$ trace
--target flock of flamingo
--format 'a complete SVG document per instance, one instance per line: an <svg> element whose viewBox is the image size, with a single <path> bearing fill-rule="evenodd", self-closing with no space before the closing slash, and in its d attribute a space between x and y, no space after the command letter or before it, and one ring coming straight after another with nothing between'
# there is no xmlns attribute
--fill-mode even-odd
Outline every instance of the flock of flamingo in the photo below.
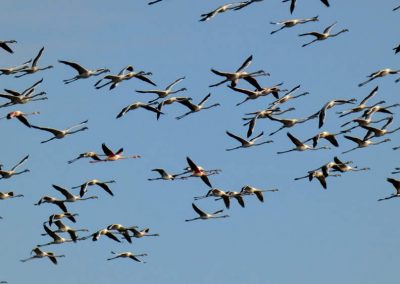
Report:
<svg viewBox="0 0 400 284"><path fill-rule="evenodd" d="M378 86L374 86L359 104L356 98L342 98L329 101L304 118L280 118L283 114L293 111L294 107L284 109L284 103L308 95L307 91L294 95L302 87L298 84L289 90L282 87L283 83L267 87L263 87L258 78L271 75L263 70L247 71L253 61L253 56L249 55L235 71L222 71L212 68L210 72L223 80L209 85L210 88L226 85L233 92L244 95L244 99L236 104L238 106L252 100L271 95L273 99L265 109L244 114L243 120L247 130L245 137L226 131L227 135L240 145L225 149L230 151L264 145L275 142L271 140L258 141L264 137L264 131L254 134L258 120L266 119L281 126L269 134L270 138L282 130L288 130L299 124L306 123L317 120L318 130L324 126L330 109L345 106L349 107L336 113L340 117L362 114L349 120L341 125L342 129L336 133L326 131L318 132L309 137L297 137L288 131L286 135L294 147L277 152L278 155L296 151L308 151L327 150L333 147L339 147L339 136L355 143L355 148L343 150L342 155L358 149L389 142L389 138L376 139L398 131L400 127L389 129L394 119L390 108L400 107L400 104L386 105L384 100L368 104L378 93ZM91 186L97 186L110 196L115 195L109 186L116 180L104 181L93 179L68 189L53 183L54 193L61 194L61 198L48 195L41 197L35 205L39 206L46 203L55 205L63 212L59 213L50 212L48 220L43 223L43 236L51 237L49 242L36 245L32 250L32 256L20 260L24 262L34 259L47 258L54 264L58 263L57 259L66 256L41 249L46 246L86 240L98 241L103 235L118 243L124 241L131 243L132 239L160 235L151 233L149 228L139 228L134 225L110 224L85 236L78 236L78 232L87 232L87 229L77 229L66 225L62 219L75 223L78 215L68 210L67 203L96 199L97 195L88 196ZM165 181L182 180L199 177L208 189L206 194L194 197L194 201L210 198L222 201L226 209L230 209L232 199L241 207L245 207L245 196L254 195L260 202L264 201L264 192L275 192L279 189L259 189L249 185L243 185L240 191L226 191L213 186L209 177L220 173L221 169L204 169L187 156L183 172L171 173L162 168L151 169L158 176L148 178L148 181L161 180ZM117 120L137 109L143 109L154 113L157 120L164 115L165 107L175 103L184 107L187 111L175 117L179 120L198 112L220 106L220 103L206 104L213 96L209 93L197 103L193 103L191 97L170 95L187 91L185 87L174 90L175 86L184 82L185 76L174 80L164 89L135 90L138 94L155 95L147 102L134 102L116 113ZM4 115L1 119L16 119L28 128L51 135L40 143L45 143L87 130L87 120L66 128L54 128L36 125L27 117L40 114L38 111L28 113L18 110L14 110ZM342 174L353 171L368 171L368 167L351 166L352 162L335 156L333 160L308 171L294 180L307 179L311 181L315 178L325 190L328 186L327 181L329 177L338 177ZM45 91L37 91L44 79L40 79L32 85L21 91L6 89L0 94L0 98L5 101L0 105L2 109L48 99ZM118 73L105 75L94 84L95 89L108 88L113 91L121 83L136 78L154 87L158 85L150 79L152 73L147 71L137 71L129 65L122 68ZM97 150L78 154L67 163L72 164L82 159L90 159L90 163L113 162L123 159L141 159L140 155L123 155L123 148L110 149L104 142L101 146L101 153ZM55 67L53 66L40 67L39 62L46 52L43 46L34 58L14 67L0 68L1 75L12 75L19 78ZM62 82L66 84L112 72L108 68L88 69L77 63L59 59L61 65L74 69L78 74ZM252 4L264 0L249 0L247 1L227 4L201 15L200 22L208 21L223 12L240 10ZM313 36L313 40L302 45L304 47L346 33L348 28L332 34L331 30L335 27L336 22L326 27L322 32L310 32L299 34L299 36ZM30 169L18 170L30 159L28 154L8 170L3 169L4 165L0 164L0 179L12 178L24 173L28 173ZM196 215L184 221L226 218L230 215L222 215L224 208L211 213L206 212L193 202L192 207ZM289 20L270 23L281 27L270 32L271 35L296 25L319 21L319 16ZM400 70L382 69L368 75L366 80L360 83L359 88L386 75L400 74ZM146 253L136 254L128 251L119 253L112 251L108 260L119 258L129 258L137 262L146 262L142 260ZM395 189L395 193L378 201L400 197L400 180L393 178L386 179ZM0 47L6 52L12 54L15 40L0 41ZM0 192L0 200L23 197L23 195L12 192ZM360 137L348 134L355 129L360 129L366 132ZM284 0L290 3L290 14L295 10L296 0ZM330 145L318 146L325 139ZM163 0L158 0L147 3L151 6ZM396 54L400 51L400 45L393 48ZM374 115L388 115L374 120ZM328 1L320 0L324 5L329 7ZM380 127L371 126L382 122ZM400 173L398 168L392 174ZM64 233L70 237L65 239ZM75 189L80 192L74 194ZM400 149L394 146L393 150Z"/></svg>

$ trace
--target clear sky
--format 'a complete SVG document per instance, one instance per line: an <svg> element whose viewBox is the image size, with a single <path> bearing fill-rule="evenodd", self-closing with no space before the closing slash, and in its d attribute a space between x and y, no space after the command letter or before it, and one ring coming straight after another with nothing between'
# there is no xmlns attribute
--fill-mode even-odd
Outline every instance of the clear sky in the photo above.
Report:
<svg viewBox="0 0 400 284"><path fill-rule="evenodd" d="M399 12L391 12L399 1L358 1L332 0L329 9L317 0L299 1L293 15L289 14L289 3L267 0L238 11L230 11L219 15L207 22L199 22L200 16L227 2L167 0L149 7L146 1L6 1L1 2L2 40L15 39L12 55L0 49L1 67L17 65L35 56L41 47L45 47L39 66L55 65L52 69L17 79L12 76L0 76L1 88L23 90L39 79L45 78L38 91L47 91L48 100L0 109L1 117L14 109L26 112L41 111L40 115L27 117L32 124L63 129L87 119L90 130L44 144L39 142L51 137L49 133L27 128L16 120L1 120L0 161L7 170L29 153L29 159L21 169L30 168L29 173L0 181L0 191L14 191L25 197L1 201L0 279L13 283L194 283L283 283L287 284L398 283L399 228L397 219L399 204L397 199L381 202L376 199L393 194L393 186L386 181L394 167L400 166L394 159L399 154L391 148L400 145L398 133L391 135L391 142L341 155L355 144L339 136L340 147L323 151L292 152L281 156L276 153L293 147L284 130L272 137L274 143L252 148L225 152L238 144L225 134L227 130L244 137L247 130L241 119L244 113L263 109L274 99L270 96L236 106L244 97L223 85L215 88L207 87L222 79L210 72L210 68L225 71L235 71L249 55L254 55L249 71L263 69L272 76L258 78L263 87L283 82L287 90L301 83L301 92L309 91L309 95L287 103L282 108L295 107L296 111L281 115L286 118L301 118L316 112L329 100L357 98L360 102L377 84L380 92L369 103L386 100L387 105L397 103L399 85L394 82L396 75L378 79L360 88L356 85L365 80L367 75L382 68L399 69L399 56L391 49L400 43L398 36ZM43 250L65 255L56 266L46 259L21 263L35 246L50 241L43 234L42 222L60 210L52 204L32 205L45 195L63 198L50 185L55 184L69 188L92 178L118 181L110 185L115 197L93 187L87 192L98 195L99 199L67 204L70 211L79 214L76 224L64 221L73 228L87 228L92 233L113 223L146 227L161 237L134 239L132 244L115 242L103 236L97 243L90 240L47 247ZM146 102L155 96L134 92L154 87L136 79L125 82L112 91L92 87L99 78L91 78L64 85L62 80L75 76L75 71L56 60L74 61L90 68L108 67L114 74L127 65L152 73L151 78L161 89L179 77L187 76L176 88L186 87L189 91L178 94L192 97L196 103L211 91L210 104L219 102L222 106L191 115L179 121L174 118L188 110L180 105L167 106L164 116L157 122L154 114L143 110L133 110L120 119L114 118L124 106L136 101ZM265 202L261 203L253 196L245 196L246 208L240 208L233 199L229 218L185 223L185 219L196 217L191 205L194 196L204 195L209 188L198 179L150 182L146 179L157 176L151 169L164 168L171 172L180 172L186 165L187 155L206 169L222 169L222 173L210 177L213 187L238 191L246 184L264 189L279 188L278 192L265 194ZM317 181L292 180L332 160L337 154L343 161L352 160L358 167L370 167L372 171L344 173L341 177L328 179L328 189L324 191ZM85 159L69 165L67 161L86 151L101 151L102 142L114 150L124 146L125 154L140 154L142 158L107 163L91 164ZM304 48L300 46L312 39L297 34L321 30L336 21L333 33L347 27L349 32ZM270 21L317 16L321 20L270 34L275 27ZM289 129L292 134L303 141L319 132L316 119ZM338 118L335 112L345 110L348 106L338 106L327 111L327 122L322 129L335 133L347 119ZM147 253L146 264L120 259L108 262L110 251ZM224 207L223 203L210 198L195 202L204 211L213 212ZM270 133L281 126L275 121L259 120L255 132ZM351 135L361 137L365 132L357 128ZM239 87L252 89L248 83L240 82ZM393 128L400 124L395 117Z"/></svg>

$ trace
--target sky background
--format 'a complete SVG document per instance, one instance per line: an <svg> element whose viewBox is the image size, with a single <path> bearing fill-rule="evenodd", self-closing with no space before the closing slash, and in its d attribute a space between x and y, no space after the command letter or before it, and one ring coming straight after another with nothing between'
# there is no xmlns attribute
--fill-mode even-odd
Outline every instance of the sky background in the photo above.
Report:
<svg viewBox="0 0 400 284"><path fill-rule="evenodd" d="M1 88L23 90L39 79L45 79L37 91L47 91L48 100L0 109L1 117L14 110L41 111L40 115L28 117L32 124L63 129L87 119L89 130L44 144L39 142L50 138L51 134L26 127L16 120L1 120L0 161L7 170L29 153L29 159L21 169L30 168L30 173L0 181L0 190L24 194L24 198L1 201L0 279L13 283L143 283L326 283L398 283L399 227L397 222L398 200L376 202L380 198L393 194L393 187L385 180L398 164L392 147L400 145L398 133L391 135L392 142L342 155L341 152L354 147L354 143L339 136L340 148L323 151L292 152L281 156L275 153L294 147L283 131L273 136L274 143L230 152L224 149L237 146L237 142L226 135L226 130L244 137L247 130L241 119L244 113L263 109L274 99L269 96L235 107L245 97L223 86L208 88L222 78L210 73L210 68L225 71L235 71L249 55L254 55L248 71L263 69L272 75L258 78L263 87L283 82L288 90L301 83L300 92L309 91L310 95L289 102L282 108L295 107L296 111L280 116L286 118L300 118L316 113L328 100L357 98L360 102L378 84L380 92L368 103L372 104L384 99L388 105L399 102L396 75L378 79L360 88L356 85L365 80L367 75L382 68L398 69L398 56L391 49L399 44L398 34L399 12L391 12L399 1L332 1L329 9L318 0L298 1L294 15L289 14L289 4L276 0L259 2L239 11L223 13L207 22L198 22L200 15L228 2L167 0L149 7L146 1L2 1L0 13L3 24L1 40L14 39L19 43L11 45L14 55L0 50L1 67L17 65L35 56L41 47L45 47L39 66L55 65L52 69L17 79L10 76L0 76ZM69 188L92 178L118 181L110 186L114 193L114 198L94 186L88 189L100 199L67 204L69 211L79 214L76 225L65 220L72 228L87 228L92 233L113 223L148 227L161 237L134 239L132 244L114 242L104 236L97 243L90 240L46 247L46 251L67 255L56 266L46 259L20 263L36 245L48 242L50 238L39 235L43 232L42 223L59 208L51 204L33 205L44 195L63 197L50 186L54 184ZM152 73L151 78L161 89L179 77L187 76L176 88L186 87L189 91L178 94L192 97L196 103L211 91L210 105L219 101L222 106L191 115L179 121L173 118L187 111L182 105L167 106L164 116L157 122L154 113L136 109L117 120L116 116L123 107L133 102L152 100L154 96L134 92L154 87L136 79L124 82L112 91L92 87L99 78L91 78L64 85L61 80L75 76L75 71L56 60L75 61L89 68L108 67L115 73L127 65ZM278 188L279 192L265 193L265 203L260 203L255 196L245 197L246 208L240 208L233 199L229 218L187 223L183 220L197 216L191 207L194 196L204 195L208 189L199 179L148 182L148 178L157 176L150 169L164 168L173 173L181 171L186 165L187 156L206 169L223 169L221 174L209 177L213 187L238 191L246 184L265 189ZM329 178L327 191L316 181L292 180L332 160L335 155L360 167L371 167L371 171L345 173L339 178ZM140 154L143 158L107 163L92 164L84 159L70 165L66 162L87 151L100 152L102 142L112 149L125 148L124 154ZM302 32L321 31L334 21L338 22L332 33L348 27L349 32L304 48L300 46L313 38L297 36ZM278 27L268 22L318 15L320 21L285 29L271 37L270 32ZM338 133L341 124L358 115L339 118L334 113L348 108L340 106L329 110L323 130ZM319 132L316 119L290 129L291 133L303 141ZM145 265L126 259L106 261L111 251L148 253ZM202 209L211 213L224 207L222 202L205 199L195 203ZM268 120L258 120L255 132L271 133L281 125ZM365 132L357 128L351 135L360 136ZM237 86L252 89L245 81ZM399 124L396 117L392 129Z"/></svg>

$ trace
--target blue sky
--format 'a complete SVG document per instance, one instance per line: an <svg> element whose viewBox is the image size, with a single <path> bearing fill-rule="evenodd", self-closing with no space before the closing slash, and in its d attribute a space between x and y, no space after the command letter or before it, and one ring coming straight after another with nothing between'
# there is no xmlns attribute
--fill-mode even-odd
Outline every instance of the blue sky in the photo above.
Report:
<svg viewBox="0 0 400 284"><path fill-rule="evenodd" d="M22 90L43 77L44 81L37 91L47 91L48 100L0 109L1 117L12 110L41 111L40 115L28 117L32 124L63 129L87 119L90 130L44 144L39 142L51 137L49 133L27 128L15 120L0 120L2 131L0 162L8 169L26 155L31 155L25 165L32 172L0 181L1 190L24 194L24 198L1 201L0 280L16 283L36 282L57 283L130 283L134 281L149 283L353 283L398 283L397 266L399 227L396 222L398 203L393 199L382 203L375 200L392 194L393 189L386 179L397 164L392 147L400 145L398 133L391 135L392 142L342 155L353 143L339 136L340 147L326 151L293 152L281 156L275 153L292 147L285 130L273 136L274 143L230 152L224 150L238 145L225 134L226 130L244 137L246 130L241 119L244 113L263 109L274 99L270 96L236 106L244 97L223 85L216 88L207 87L221 79L210 72L210 68L226 71L236 70L249 55L254 55L249 71L263 69L272 75L258 78L262 87L284 82L283 87L290 89L299 84L309 95L287 103L285 107L295 107L296 111L284 114L285 118L304 117L316 112L329 100L356 98L361 101L377 84L380 90L371 104L383 99L389 104L398 103L396 75L378 79L360 88L356 86L371 73L382 68L398 69L398 56L392 50L400 41L396 39L399 13L391 11L399 2L364 1L362 5L341 0L331 2L329 9L319 1L299 1L293 15L289 15L289 4L267 0L238 11L221 14L207 22L198 22L201 14L213 10L226 1L188 1L166 0L150 7L146 1L84 1L40 1L2 1L1 17L4 24L1 39L15 39L12 56L0 49L1 67L17 65L35 56L43 45L45 50L40 61L41 66L52 64L55 68L18 79L8 76L0 76L1 88ZM33 206L44 194L62 198L50 185L55 184L69 188L92 178L118 181L111 185L114 197L94 188L89 190L100 198L67 205L70 211L79 213L78 221L70 227L86 228L93 232L113 223L148 227L161 237L135 239L131 245L126 242L119 244L103 237L97 243L88 240L73 244L53 245L44 249L66 255L56 267L45 259L21 263L35 245L48 242L48 238L41 235L43 222L59 208L49 204ZM166 115L156 122L154 114L136 109L118 120L114 117L125 106L133 102L154 99L152 95L135 93L154 87L135 79L123 83L114 90L96 90L93 86L97 79L91 78L64 85L61 80L75 76L75 71L56 60L76 61L89 68L108 67L115 73L128 64L152 74L151 78L161 89L179 77L187 76L177 87L186 87L188 91L180 94L192 97L196 103L211 91L210 105L219 101L222 106L191 115L177 122L174 117L187 111L182 105L172 105L165 109ZM264 204L251 195L245 198L246 208L240 208L234 201L228 213L231 218L184 223L196 215L191 207L194 196L204 195L208 189L199 179L148 182L148 178L156 176L150 169L161 167L175 173L185 168L187 155L206 169L223 169L221 174L209 177L213 185L224 190L237 190L247 184L263 189L278 188L278 192L266 193ZM345 173L339 178L329 178L327 191L318 182L292 180L331 160L336 155L361 167L371 167L371 171ZM107 163L91 164L85 159L68 166L67 161L86 151L100 151L103 142L113 149L124 147L126 154L140 154L143 158ZM333 33L347 27L350 32L304 48L300 46L311 39L297 37L300 33L322 30L336 20ZM286 29L272 36L270 21L317 16L321 21ZM148 253L146 265L123 259L107 262L111 250L118 252ZM323 130L335 133L347 119L339 119L335 113L348 107L340 106L329 110ZM317 121L313 120L290 129L291 133L302 140L318 133ZM200 208L211 212L223 208L223 202L206 199L196 202ZM281 126L268 120L259 120L255 132L270 133ZM360 136L365 132L357 129L351 135ZM240 82L239 87L251 88L246 82ZM395 117L393 128L399 124Z"/></svg>

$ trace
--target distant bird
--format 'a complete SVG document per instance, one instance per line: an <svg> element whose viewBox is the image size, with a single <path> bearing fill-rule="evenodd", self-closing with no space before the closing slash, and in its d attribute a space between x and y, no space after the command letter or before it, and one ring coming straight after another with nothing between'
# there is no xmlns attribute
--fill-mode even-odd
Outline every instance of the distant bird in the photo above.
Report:
<svg viewBox="0 0 400 284"><path fill-rule="evenodd" d="M199 104L196 104L198 105L192 103L188 100L181 100L177 102L187 107L190 111L184 114L177 117L175 118L179 120L193 113L198 112L202 110L208 109L221 105L218 103L216 103L206 107L204 105L205 102L210 98L211 94L210 92L208 95L201 100Z"/></svg>
<svg viewBox="0 0 400 284"><path fill-rule="evenodd" d="M342 117L346 116L350 114L359 112L367 108L369 108L366 104L366 102L374 96L375 96L378 90L378 86L376 86L370 93L370 94L365 97L357 106L349 110L338 112L336 113L341 115L339 116ZM384 102L382 100L380 103L379 101L376 105ZM374 104L373 106L375 106Z"/></svg>
<svg viewBox="0 0 400 284"><path fill-rule="evenodd" d="M102 154L98 154L94 152L90 151L91 152L87 152L79 154L79 156L69 161L68 160L68 164L70 164L80 159L85 158L90 158L94 160L100 161L101 159L98 157L104 156L106 156Z"/></svg>
<svg viewBox="0 0 400 284"><path fill-rule="evenodd" d="M391 11L395 11L399 9L400 9L400 6L398 6L392 9L394 10Z"/></svg>
<svg viewBox="0 0 400 284"><path fill-rule="evenodd" d="M124 156L122 155L123 151L123 148L121 148L117 151L115 153L108 148L104 142L102 145L102 149L106 157L106 158L100 160L96 160L90 161L91 163L102 162L114 161L118 160L134 158L141 158L141 156L140 155Z"/></svg>
<svg viewBox="0 0 400 284"><path fill-rule="evenodd" d="M220 218L225 218L230 216L228 215L216 215L223 212L223 210L219 210L213 213L207 213L201 210L193 203L192 202L192 207L194 210L199 216L199 217L184 220L187 222L201 219L202 220Z"/></svg>
<svg viewBox="0 0 400 284"><path fill-rule="evenodd" d="M8 46L8 44L13 43L17 43L17 41L15 40L8 40L4 41L0 41L0 48L4 49L5 50L10 53L14 53L12 49Z"/></svg>
<svg viewBox="0 0 400 284"><path fill-rule="evenodd" d="M241 190L241 194L246 195L256 195L257 199L262 202L264 202L264 198L263 193L266 192L274 192L278 191L278 189L274 189L266 190L258 189L254 187L248 185L244 185Z"/></svg>
<svg viewBox="0 0 400 284"><path fill-rule="evenodd" d="M266 71L260 70L255 72L247 73L247 72L243 70L246 69L252 62L253 57L252 56L252 55L247 58L239 68L234 72L223 72L212 69L210 70L215 74L226 78L226 79L218 83L209 86L209 87L213 87L218 86L225 83L226 82L231 82L230 85L231 87L235 87L240 79L242 79L246 81L252 85L258 90L262 90L261 86L259 84L256 80L255 77L260 76L268 76L271 74L264 72Z"/></svg>
<svg viewBox="0 0 400 284"><path fill-rule="evenodd" d="M249 140L244 139L231 133L227 131L226 130L226 134L236 140L240 142L243 145L232 148L226 149L226 151L229 151L241 148L249 148L249 147L262 145L264 144L273 142L272 140L264 141L265 142L255 143L255 142L264 135L264 132L261 132L260 134L253 138Z"/></svg>
<svg viewBox="0 0 400 284"><path fill-rule="evenodd" d="M43 196L38 202L33 205L38 206L44 203L49 203L57 205L64 213L68 213L68 209L66 208L65 203L64 205L65 200L61 200L53 197L47 196ZM49 223L50 225L50 220Z"/></svg>
<svg viewBox="0 0 400 284"><path fill-rule="evenodd" d="M105 68L101 68L94 70L90 70L85 68L77 63L67 61L59 60L58 62L69 66L76 70L79 74L74 77L69 79L62 80L66 84L68 84L80 79L84 79L88 78L92 76L97 76L104 73L109 72L110 72L110 70Z"/></svg>
<svg viewBox="0 0 400 284"><path fill-rule="evenodd" d="M397 171L393 171L392 174L396 174L400 173L400 167L396 167L395 170Z"/></svg>
<svg viewBox="0 0 400 284"><path fill-rule="evenodd" d="M125 115L129 111L141 108L145 109L152 112L157 113L157 115L162 114L163 114L162 112L149 104L144 103L140 102L135 102L125 107L120 111L116 117L117 119L120 118Z"/></svg>
<svg viewBox="0 0 400 284"><path fill-rule="evenodd" d="M171 97L162 101L158 104L157 108L159 111L158 113L157 111L157 121L160 117L162 113L163 115L162 111L161 113L162 109L165 105L169 105L180 101L189 101L193 99L189 97Z"/></svg>
<svg viewBox="0 0 400 284"><path fill-rule="evenodd" d="M289 2L289 1L291 2L290 9L290 13L292 14L296 6L296 4L297 0L284 0L281 2ZM328 7L330 6L328 0L320 0L324 5Z"/></svg>
<svg viewBox="0 0 400 284"><path fill-rule="evenodd" d="M21 262L25 262L30 260L35 259L47 257L53 262L51 263L57 264L57 258L61 257L65 257L65 255L56 255L52 252L44 252L38 247L37 247L33 249L31 253L35 253L35 255L30 257L29 258L20 260Z"/></svg>
<svg viewBox="0 0 400 284"><path fill-rule="evenodd" d="M135 261L145 263L147 263L136 257L147 256L147 254L146 253L140 254L136 254L136 255L131 252L126 252L118 253L118 254L112 251L111 252L112 254L116 254L116 256L111 258L106 259L108 260L112 260L118 258L129 258ZM157 0L160 1L162 0Z"/></svg>
<svg viewBox="0 0 400 284"><path fill-rule="evenodd" d="M83 240L86 238L79 238L75 235L72 235L71 233L71 239L66 239L62 237L58 234L53 231L44 224L43 223L43 227L45 231L53 240L53 241L44 244L38 245L37 246L37 247L41 247L50 245L55 244L60 244L68 242L76 242L79 240Z"/></svg>
<svg viewBox="0 0 400 284"><path fill-rule="evenodd" d="M313 150L330 149L329 147L320 147L318 148L312 147L302 142L288 132L287 131L287 135L292 142L296 147L292 149L285 151L277 152L277 154L281 154L286 153L293 151L300 151Z"/></svg>
<svg viewBox="0 0 400 284"><path fill-rule="evenodd" d="M0 200L3 200L13 198L23 197L25 195L19 194L16 195L14 192L0 192Z"/></svg>
<svg viewBox="0 0 400 284"><path fill-rule="evenodd" d="M152 5L162 1L164 0L155 0L150 2L149 1L148 5Z"/></svg>
<svg viewBox="0 0 400 284"><path fill-rule="evenodd" d="M28 155L26 156L9 170L7 171L2 169L3 165L0 165L0 179L7 179L12 177L23 173L30 172L29 168L19 172L16 172L17 168L24 164L25 162L29 157L29 155Z"/></svg>
<svg viewBox="0 0 400 284"><path fill-rule="evenodd" d="M63 130L55 129L53 128L43 127L32 125L30 126L33 128L52 133L54 136L51 138L40 142L42 143L46 143L52 140L57 139L61 139L68 135L73 134L78 132L83 131L88 129L88 127L83 127L79 129L73 131L71 130L82 125L86 124L89 121L87 120L84 121L78 124Z"/></svg>
<svg viewBox="0 0 400 284"><path fill-rule="evenodd" d="M150 101L147 103L152 103L156 101L161 98L165 98L171 94L173 94L187 90L186 88L182 88L175 91L172 91L173 86L185 79L185 77L182 77L177 79L166 87L166 89L162 90L136 90L136 92L141 93L148 93L155 94L158 96L157 98Z"/></svg>
<svg viewBox="0 0 400 284"><path fill-rule="evenodd" d="M281 26L279 29L275 30L270 33L271 35L282 30L282 29L289 28L293 27L299 24L302 24L310 22L319 21L318 16L314 16L316 17L301 19L292 19L283 21L275 22L270 22L270 24L278 25L282 25Z"/></svg>
<svg viewBox="0 0 400 284"><path fill-rule="evenodd" d="M145 71L134 72L134 67L130 65L125 67L116 75L107 75L98 81L94 85L96 89L100 89L108 85L110 85L110 90L111 90L118 86L122 81L129 80L133 78L136 78L140 80L148 83L154 86L156 86L156 84L150 80L147 76L153 74L150 72L143 72ZM102 85L98 85L104 80L110 80Z"/></svg>
<svg viewBox="0 0 400 284"><path fill-rule="evenodd" d="M276 118L272 116L268 116L269 119L281 123L282 125L280 128L273 132L268 135L271 136L275 134L285 128L289 128L294 126L295 125L306 122L306 121L310 120L310 117L301 119L284 119Z"/></svg>
<svg viewBox="0 0 400 284"><path fill-rule="evenodd" d="M372 121L372 116L370 115L368 115L368 117L364 119L365 118L360 117L360 118L353 119L341 125L341 127L343 127L351 123L355 123L359 124L348 129L344 130L344 132L348 132L355 128L363 126L368 126L366 125L378 123L389 119L389 117L387 117L374 121Z"/></svg>
<svg viewBox="0 0 400 284"><path fill-rule="evenodd" d="M190 168L191 176L198 177L200 177L205 184L211 188L212 188L212 186L207 176L207 174L203 168L197 165L188 157L186 157L186 159L188 163Z"/></svg>
<svg viewBox="0 0 400 284"><path fill-rule="evenodd" d="M400 180L399 180L392 178L387 178L387 181L391 183L394 187L396 191L397 192L391 195L391 196L379 199L377 200L380 201L387 200L393 198L400 197Z"/></svg>
<svg viewBox="0 0 400 284"><path fill-rule="evenodd" d="M80 188L80 197L83 197L84 195L87 191L87 187L90 186L97 185L99 186L109 194L112 196L114 195L110 188L109 188L107 184L116 182L115 180L111 180L102 182L102 181L96 179L92 179L87 181L81 185L73 187L71 189Z"/></svg>
<svg viewBox="0 0 400 284"><path fill-rule="evenodd" d="M333 146L338 147L339 147L339 144L335 136L345 133L349 131L342 131L338 133L333 134L326 131L324 131L317 134L309 139L304 141L304 143L305 143L312 140L313 142L313 146L314 148L317 146L319 139L325 139L329 141Z"/></svg>
<svg viewBox="0 0 400 284"><path fill-rule="evenodd" d="M356 137L344 135L346 136L343 137L354 142L358 145L358 146L346 151L342 152L342 154L344 154L350 152L359 148L364 148L370 145L376 145L387 142L392 141L389 139L385 139L381 141L377 142L374 142L368 139L367 140L363 140Z"/></svg>
<svg viewBox="0 0 400 284"><path fill-rule="evenodd" d="M105 229L112 231L110 230L114 230L116 231L120 234L130 243L132 243L131 236L129 234L129 229L131 229L137 226L133 226L128 228L120 224L112 224L106 227L108 228Z"/></svg>
<svg viewBox="0 0 400 284"><path fill-rule="evenodd" d="M311 32L300 34L298 35L301 36L306 36L310 35L315 37L315 39L310 42L307 43L302 45L302 47L305 47L315 42L325 40L332 37L335 37L342 33L350 31L347 29L343 29L340 31L334 34L331 34L330 32L333 27L338 23L336 22L335 22L329 26L327 28L326 27L322 33L316 32Z"/></svg>
<svg viewBox="0 0 400 284"><path fill-rule="evenodd" d="M368 75L369 79L357 85L360 87L361 87L371 81L375 79L383 77L389 75L395 74L399 74L400 72L400 70L393 70L389 68L385 68L387 69L382 69Z"/></svg>
<svg viewBox="0 0 400 284"><path fill-rule="evenodd" d="M54 67L51 65L41 68L37 66L37 64L44 50L44 47L42 47L36 57L34 58L30 67L21 70L18 72L22 72L25 73L21 75L17 75L14 77L18 78L22 77L26 75L36 73L36 72L52 68Z"/></svg>
<svg viewBox="0 0 400 284"><path fill-rule="evenodd" d="M20 111L15 111L8 113L6 116L2 117L0 117L0 119L4 119L5 118L9 120L9 119L16 118L22 123L26 126L30 128L31 126L26 117L26 116L40 114L40 112L24 113Z"/></svg>
<svg viewBox="0 0 400 284"><path fill-rule="evenodd" d="M99 197L95 196L92 196L85 198L80 197L82 196L74 195L64 188L61 187L57 185L53 184L52 187L63 195L65 196L65 200L62 201L65 202L71 202L82 201L90 199L96 199Z"/></svg>
<svg viewBox="0 0 400 284"><path fill-rule="evenodd" d="M284 83L280 83L271 87L261 88L261 90L257 90L257 89L253 91L245 89L234 87L228 85L228 87L237 92L239 92L247 95L247 97L243 101L236 104L236 106L238 106L244 103L249 100L254 100L259 98L263 96L267 96L268 94L272 94L275 98L279 99L279 92L283 91L287 91L288 90L283 90L278 87Z"/></svg>
<svg viewBox="0 0 400 284"><path fill-rule="evenodd" d="M201 22L207 21L214 17L218 14L231 10L234 8L235 3L228 3L230 4L225 4L219 7L212 11L207 13L201 14L201 19L198 21L203 21Z"/></svg>
<svg viewBox="0 0 400 284"><path fill-rule="evenodd" d="M53 214L49 216L48 222L50 226L51 226L54 221L55 220L59 220L63 218L67 218L68 219L74 223L76 223L76 219L74 217L79 215L76 213L65 212L63 213Z"/></svg>
<svg viewBox="0 0 400 284"><path fill-rule="evenodd" d="M151 178L147 179L150 181L159 180L173 180L178 176L180 176L188 172L184 172L179 174L171 174L167 173L164 169L160 168L155 168L157 169L153 169L150 171L154 171L158 173L159 173L160 177L156 178Z"/></svg>
<svg viewBox="0 0 400 284"><path fill-rule="evenodd" d="M0 68L0 76L3 75L10 75L18 73L20 71L29 67L29 63L33 60L32 59L28 61L21 64L21 65L10 67L6 67Z"/></svg>

